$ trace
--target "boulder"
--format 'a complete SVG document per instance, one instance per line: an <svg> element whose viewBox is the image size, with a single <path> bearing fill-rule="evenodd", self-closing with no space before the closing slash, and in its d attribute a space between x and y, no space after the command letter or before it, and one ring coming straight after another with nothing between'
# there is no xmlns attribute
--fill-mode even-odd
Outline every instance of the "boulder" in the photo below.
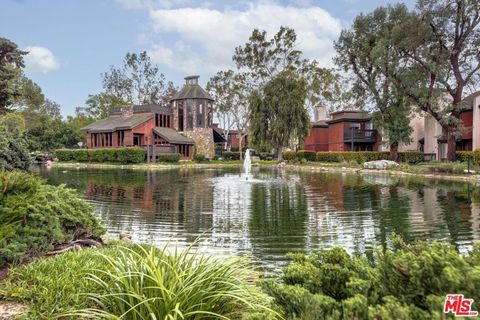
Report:
<svg viewBox="0 0 480 320"><path fill-rule="evenodd" d="M366 169L373 169L384 170L388 168L393 167L399 166L399 164L397 162L388 160L376 160L378 161L373 161L365 162L362 166Z"/></svg>

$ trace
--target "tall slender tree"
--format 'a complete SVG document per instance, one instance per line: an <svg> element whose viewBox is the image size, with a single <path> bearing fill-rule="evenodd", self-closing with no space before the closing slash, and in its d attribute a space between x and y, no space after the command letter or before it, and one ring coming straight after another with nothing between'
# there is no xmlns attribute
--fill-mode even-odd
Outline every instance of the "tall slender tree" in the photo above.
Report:
<svg viewBox="0 0 480 320"><path fill-rule="evenodd" d="M274 148L277 150L277 159L282 162L282 154L284 147L289 145L292 140L297 141L303 141L309 132L310 124L310 119L304 104L307 94L307 83L299 73L294 70L286 69L265 84L262 88L254 90L250 96L249 101L251 122L250 129L251 137L255 144L265 149Z"/></svg>

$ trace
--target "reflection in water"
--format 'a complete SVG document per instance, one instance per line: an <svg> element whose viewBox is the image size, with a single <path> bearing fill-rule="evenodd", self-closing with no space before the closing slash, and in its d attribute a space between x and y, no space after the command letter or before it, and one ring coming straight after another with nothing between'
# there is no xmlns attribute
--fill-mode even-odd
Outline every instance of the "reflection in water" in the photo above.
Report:
<svg viewBox="0 0 480 320"><path fill-rule="evenodd" d="M268 264L281 264L285 262L285 253L292 251L308 251L318 248L340 245L351 252L370 253L373 245L386 246L387 239L394 232L401 235L408 241L419 239L438 239L459 245L461 250L467 250L474 240L479 240L480 230L479 188L465 183L424 180L417 178L394 178L380 175L372 176L336 173L306 173L287 172L271 169L253 170L251 180L240 180L238 170L210 170L180 169L154 172L150 171L73 169L67 170L53 168L39 172L53 184L64 183L79 190L85 199L96 206L95 214L102 220L111 233L130 233L135 241L162 244L171 239L185 245L199 239L198 247L203 251L222 255L249 254Z"/></svg>

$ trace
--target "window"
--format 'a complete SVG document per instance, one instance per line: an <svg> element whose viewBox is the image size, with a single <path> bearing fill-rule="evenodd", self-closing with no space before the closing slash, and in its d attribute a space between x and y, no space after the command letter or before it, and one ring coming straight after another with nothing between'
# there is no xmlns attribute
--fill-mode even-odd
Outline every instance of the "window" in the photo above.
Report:
<svg viewBox="0 0 480 320"><path fill-rule="evenodd" d="M193 128L193 101L192 99L188 99L187 102L187 113L186 117L187 117L186 125L186 129L188 130L192 130Z"/></svg>
<svg viewBox="0 0 480 320"><path fill-rule="evenodd" d="M124 146L124 131L122 130L118 131L117 132L117 145L120 146Z"/></svg>
<svg viewBox="0 0 480 320"><path fill-rule="evenodd" d="M176 101L178 108L178 131L184 131L184 114L183 101L178 101L177 103Z"/></svg>
<svg viewBox="0 0 480 320"><path fill-rule="evenodd" d="M204 127L205 125L205 109L204 102L201 100L197 100L196 103L196 119L197 117L196 126L199 127Z"/></svg>
<svg viewBox="0 0 480 320"><path fill-rule="evenodd" d="M135 146L139 146L142 145L143 135L141 134L134 134L133 139L133 143Z"/></svg>

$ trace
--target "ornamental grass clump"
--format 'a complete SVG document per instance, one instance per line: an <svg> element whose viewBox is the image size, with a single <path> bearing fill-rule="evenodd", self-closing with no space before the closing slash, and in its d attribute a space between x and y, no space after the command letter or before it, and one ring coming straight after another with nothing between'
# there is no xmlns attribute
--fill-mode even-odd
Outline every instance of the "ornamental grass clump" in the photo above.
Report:
<svg viewBox="0 0 480 320"><path fill-rule="evenodd" d="M200 255L188 249L184 250L173 249L170 253L167 246L161 248L138 246L134 248L122 248L117 255L102 255L103 261L98 268L90 272L87 279L95 284L98 290L87 294L95 304L94 308L79 311L74 314L80 316L104 318L139 319L240 319L245 313L250 317L257 314L266 319L276 319L276 314L268 308L270 299L260 291L252 282L253 270L247 261L240 259L221 259Z"/></svg>

